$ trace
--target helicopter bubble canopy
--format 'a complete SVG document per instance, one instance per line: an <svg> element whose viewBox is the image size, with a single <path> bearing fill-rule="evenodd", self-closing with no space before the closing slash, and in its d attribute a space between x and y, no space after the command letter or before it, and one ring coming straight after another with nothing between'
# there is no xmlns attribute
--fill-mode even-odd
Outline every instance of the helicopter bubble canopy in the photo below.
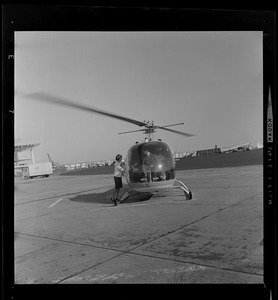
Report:
<svg viewBox="0 0 278 300"><path fill-rule="evenodd" d="M125 162L127 171L126 173L127 179L130 183L133 188L139 187L143 185L154 186L158 183L161 185L163 181L168 183L175 179L175 164L172 150L167 144L161 141L153 141L145 143L141 143L133 145L128 151Z"/></svg>

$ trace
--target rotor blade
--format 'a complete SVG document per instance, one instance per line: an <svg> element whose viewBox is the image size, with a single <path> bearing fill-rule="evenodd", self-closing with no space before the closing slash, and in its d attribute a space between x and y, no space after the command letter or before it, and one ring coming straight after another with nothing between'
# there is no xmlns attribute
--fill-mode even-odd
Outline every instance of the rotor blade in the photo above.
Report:
<svg viewBox="0 0 278 300"><path fill-rule="evenodd" d="M145 131L145 129L140 129L142 130L138 130L123 132L119 133L119 135L122 134L130 133L142 131Z"/></svg>
<svg viewBox="0 0 278 300"><path fill-rule="evenodd" d="M26 96L27 97L36 100L47 102L49 103L61 105L78 109L95 113L103 115L117 119L131 123L140 126L145 126L145 123L132 119L128 118L118 115L107 112L94 108L80 104L74 103L60 97L54 96L48 94L42 93L34 93Z"/></svg>
<svg viewBox="0 0 278 300"><path fill-rule="evenodd" d="M161 126L159 127L161 128L164 127L162 128L168 127L180 125L184 125L184 123L176 123L178 124L173 124Z"/></svg>
<svg viewBox="0 0 278 300"><path fill-rule="evenodd" d="M165 130L171 132L182 135L188 137L194 136L194 135L187 133L183 132L170 129L158 126L157 127L157 128Z"/></svg>

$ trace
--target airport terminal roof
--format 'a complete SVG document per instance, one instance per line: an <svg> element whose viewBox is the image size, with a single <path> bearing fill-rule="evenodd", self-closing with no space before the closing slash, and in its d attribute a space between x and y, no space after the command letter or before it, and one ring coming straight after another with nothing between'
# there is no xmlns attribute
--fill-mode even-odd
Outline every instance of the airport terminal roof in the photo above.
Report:
<svg viewBox="0 0 278 300"><path fill-rule="evenodd" d="M14 152L18 152L25 151L29 149L31 149L40 145L40 143L30 143L26 144L19 144L14 146Z"/></svg>

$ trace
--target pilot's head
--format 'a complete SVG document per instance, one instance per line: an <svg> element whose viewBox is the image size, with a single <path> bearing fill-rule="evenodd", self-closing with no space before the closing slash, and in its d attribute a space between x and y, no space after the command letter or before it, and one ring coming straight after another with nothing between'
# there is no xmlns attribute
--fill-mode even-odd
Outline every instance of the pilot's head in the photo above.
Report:
<svg viewBox="0 0 278 300"><path fill-rule="evenodd" d="M122 155L118 154L117 153L115 160L119 162L122 160Z"/></svg>

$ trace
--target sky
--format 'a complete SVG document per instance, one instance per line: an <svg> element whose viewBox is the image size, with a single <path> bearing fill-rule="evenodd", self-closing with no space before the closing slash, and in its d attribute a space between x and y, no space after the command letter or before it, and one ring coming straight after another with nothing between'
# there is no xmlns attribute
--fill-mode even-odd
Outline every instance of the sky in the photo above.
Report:
<svg viewBox="0 0 278 300"><path fill-rule="evenodd" d="M161 32L29 32L15 32L15 144L34 142L42 143L34 151L36 163L48 161L47 152L54 161L62 164L112 159L119 153L125 157L128 149L137 141L141 142L145 137L142 132L119 135L120 132L140 129L136 125L100 115L38 101L28 98L28 94L42 92L65 98L71 101L140 121L152 121L159 126L183 122L182 126L171 127L173 129L193 134L191 138L160 130L155 133L154 139L160 138L171 146L174 152L187 152L218 147L228 147L248 143L255 145L263 142L263 72L262 31L212 32L177 32L173 31ZM18 154L21 159L30 157L29 151Z"/></svg>

